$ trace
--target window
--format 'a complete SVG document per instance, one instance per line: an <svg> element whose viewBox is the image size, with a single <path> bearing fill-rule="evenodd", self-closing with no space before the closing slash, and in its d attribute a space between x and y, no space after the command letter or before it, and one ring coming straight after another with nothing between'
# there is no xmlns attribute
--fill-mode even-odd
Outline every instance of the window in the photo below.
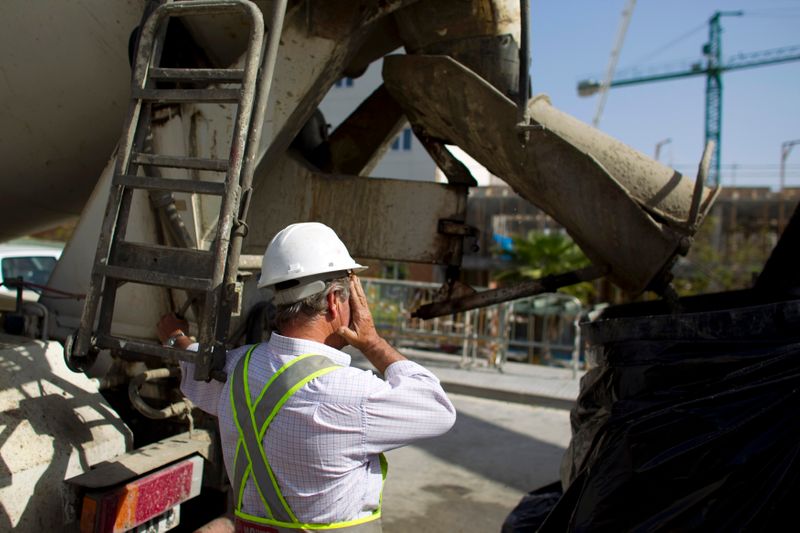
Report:
<svg viewBox="0 0 800 533"><path fill-rule="evenodd" d="M352 87L354 83L352 78L346 77L345 78L341 78L335 82L335 88Z"/></svg>
<svg viewBox="0 0 800 533"><path fill-rule="evenodd" d="M411 151L412 143L412 132L410 128L405 128L401 133L394 141L391 147L391 150L396 151Z"/></svg>
<svg viewBox="0 0 800 533"><path fill-rule="evenodd" d="M15 278L22 277L25 282L42 285L47 283L57 261L55 257L42 256L40 257L32 256L30 257L15 257L2 259L2 277L5 282L12 282Z"/></svg>

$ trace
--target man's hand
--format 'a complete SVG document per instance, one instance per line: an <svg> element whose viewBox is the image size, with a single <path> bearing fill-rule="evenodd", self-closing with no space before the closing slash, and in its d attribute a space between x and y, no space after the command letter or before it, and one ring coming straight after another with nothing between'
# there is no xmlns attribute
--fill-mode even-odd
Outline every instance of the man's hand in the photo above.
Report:
<svg viewBox="0 0 800 533"><path fill-rule="evenodd" d="M388 366L394 362L406 359L389 345L384 339L380 337L375 327L373 319L369 310L367 299L358 276L350 275L350 304L351 322L349 327L340 327L336 332L352 346L362 352L367 359L374 365L379 372L383 373Z"/></svg>
<svg viewBox="0 0 800 533"><path fill-rule="evenodd" d="M159 339L163 344L165 342L171 337L180 333L188 334L189 326L187 321L179 318L174 313L170 313L162 316L157 325L157 331Z"/></svg>
<svg viewBox="0 0 800 533"><path fill-rule="evenodd" d="M363 352L369 349L369 347L378 343L381 339L376 330L372 316L368 307L368 303L360 281L357 276L351 275L349 280L350 286L350 295L349 299L351 320L349 326L341 327L336 332L342 337L352 346Z"/></svg>

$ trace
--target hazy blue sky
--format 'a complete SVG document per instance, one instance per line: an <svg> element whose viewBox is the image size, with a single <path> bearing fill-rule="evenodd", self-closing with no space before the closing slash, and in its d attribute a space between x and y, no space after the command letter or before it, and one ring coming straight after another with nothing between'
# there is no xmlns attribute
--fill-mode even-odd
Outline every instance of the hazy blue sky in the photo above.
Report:
<svg viewBox="0 0 800 533"><path fill-rule="evenodd" d="M701 48L708 39L708 21L715 11L742 10L743 17L722 17L722 45L723 63L731 55L800 44L800 0L639 0L634 10L617 68L619 78L628 67L687 67L703 58ZM800 61L723 73L722 142L722 184L777 186L782 142L800 138ZM554 106L591 124L599 97L581 98L577 96L576 85L579 80L590 77L603 78L627 0L531 0L532 76L533 93L549 93ZM611 89L599 127L616 138L652 156L659 141L671 139L661 150L660 160L687 174L695 176L704 145L705 75ZM787 160L787 186L800 186L800 148L798 144Z"/></svg>

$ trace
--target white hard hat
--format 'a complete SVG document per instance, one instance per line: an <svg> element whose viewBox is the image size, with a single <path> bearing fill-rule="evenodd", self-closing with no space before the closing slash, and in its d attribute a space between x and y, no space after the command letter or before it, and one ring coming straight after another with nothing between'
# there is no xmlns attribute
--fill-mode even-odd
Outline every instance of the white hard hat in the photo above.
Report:
<svg viewBox="0 0 800 533"><path fill-rule="evenodd" d="M268 245L263 257L261 274L257 288L271 288L274 292L274 302L279 305L291 304L324 290L326 281L345 276L350 272L359 272L367 269L353 260L344 244L330 227L316 222L291 224L277 233Z"/></svg>

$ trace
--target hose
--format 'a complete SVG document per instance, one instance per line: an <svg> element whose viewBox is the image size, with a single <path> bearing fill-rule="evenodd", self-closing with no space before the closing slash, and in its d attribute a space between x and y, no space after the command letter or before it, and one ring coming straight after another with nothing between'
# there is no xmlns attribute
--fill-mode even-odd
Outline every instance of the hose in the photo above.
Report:
<svg viewBox="0 0 800 533"><path fill-rule="evenodd" d="M145 416L152 419L165 419L189 414L191 410L191 404L186 400L175 402L162 409L156 409L152 407L144 401L140 394L140 388L145 382L172 377L180 376L180 369L176 367L174 368L163 368L148 370L143 372L132 379L129 385L128 391L130 400L135 409Z"/></svg>

